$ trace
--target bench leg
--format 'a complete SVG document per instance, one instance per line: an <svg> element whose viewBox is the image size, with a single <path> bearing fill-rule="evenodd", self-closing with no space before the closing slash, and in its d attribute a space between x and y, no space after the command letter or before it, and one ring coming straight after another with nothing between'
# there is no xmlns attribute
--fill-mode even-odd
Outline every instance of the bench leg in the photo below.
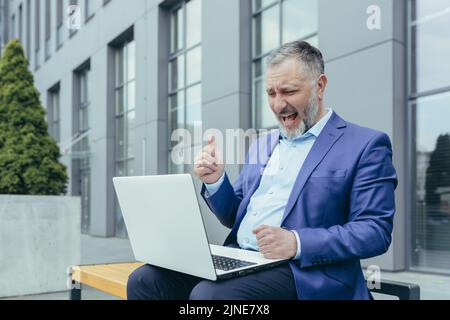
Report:
<svg viewBox="0 0 450 320"><path fill-rule="evenodd" d="M78 289L76 286L71 289L70 292L70 300L81 300L81 286L80 284Z"/></svg>

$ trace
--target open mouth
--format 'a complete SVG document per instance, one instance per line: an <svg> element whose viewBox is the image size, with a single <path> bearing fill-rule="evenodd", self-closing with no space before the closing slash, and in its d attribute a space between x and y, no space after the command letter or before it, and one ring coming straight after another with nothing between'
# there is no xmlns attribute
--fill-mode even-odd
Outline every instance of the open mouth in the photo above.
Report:
<svg viewBox="0 0 450 320"><path fill-rule="evenodd" d="M293 114L286 115L282 115L281 118L283 123L286 127L290 127L294 125L298 117L298 113L291 113Z"/></svg>

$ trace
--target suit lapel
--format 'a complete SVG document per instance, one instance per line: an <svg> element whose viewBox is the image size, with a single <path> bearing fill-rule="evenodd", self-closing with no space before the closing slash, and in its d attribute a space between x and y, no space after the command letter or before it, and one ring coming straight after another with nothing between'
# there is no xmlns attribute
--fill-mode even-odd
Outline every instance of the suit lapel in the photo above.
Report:
<svg viewBox="0 0 450 320"><path fill-rule="evenodd" d="M319 135L305 160L300 170L293 187L288 200L283 217L282 224L292 210L294 205L298 199L301 192L305 184L313 171L325 156L338 139L343 135L343 131L338 129L345 127L345 123L334 111L333 114Z"/></svg>

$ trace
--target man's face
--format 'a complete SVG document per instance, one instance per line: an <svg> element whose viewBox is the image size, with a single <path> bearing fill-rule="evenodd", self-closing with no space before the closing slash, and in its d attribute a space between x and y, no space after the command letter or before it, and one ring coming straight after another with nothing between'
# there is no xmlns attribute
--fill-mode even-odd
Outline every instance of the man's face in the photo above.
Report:
<svg viewBox="0 0 450 320"><path fill-rule="evenodd" d="M276 116L279 123L280 129L288 138L292 138L307 131L314 125L318 110L318 103L316 89L301 63L295 59L291 58L278 65L272 66L268 68L266 82L266 89L270 107Z"/></svg>

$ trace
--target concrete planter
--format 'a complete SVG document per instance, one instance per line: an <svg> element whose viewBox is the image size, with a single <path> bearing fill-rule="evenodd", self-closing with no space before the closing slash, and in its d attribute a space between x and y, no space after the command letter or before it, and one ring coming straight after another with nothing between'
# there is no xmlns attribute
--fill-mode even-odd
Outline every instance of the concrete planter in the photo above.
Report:
<svg viewBox="0 0 450 320"><path fill-rule="evenodd" d="M23 295L62 291L67 289L67 267L80 264L80 210L80 197L48 196L26 196L0 195L0 297Z"/></svg>

